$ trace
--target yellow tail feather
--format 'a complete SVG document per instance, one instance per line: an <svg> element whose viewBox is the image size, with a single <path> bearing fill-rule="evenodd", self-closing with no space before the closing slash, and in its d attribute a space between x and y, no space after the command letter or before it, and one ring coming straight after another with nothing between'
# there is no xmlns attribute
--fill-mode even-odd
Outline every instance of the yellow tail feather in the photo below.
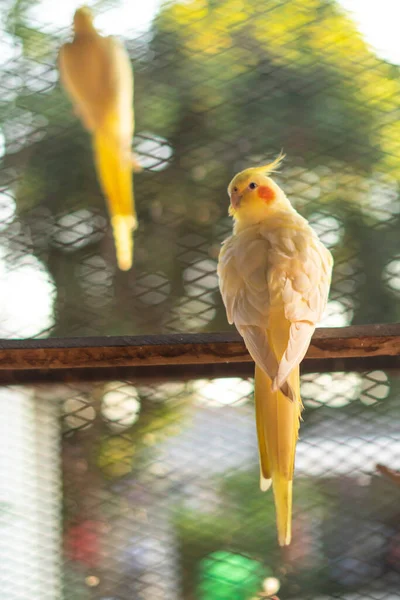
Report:
<svg viewBox="0 0 400 600"><path fill-rule="evenodd" d="M121 270L126 271L131 268L133 259L133 249L134 245L133 236L133 225L132 216L127 216L117 215L111 218L111 222L113 230L118 265Z"/></svg>
<svg viewBox="0 0 400 600"><path fill-rule="evenodd" d="M133 260L133 232L137 227L137 221L134 204L132 172L132 164L131 155L127 156L114 144L110 140L110 136L105 135L101 132L96 132L93 141L97 170L100 183L107 200L113 231L118 265L121 270L130 270Z"/></svg>
<svg viewBox="0 0 400 600"><path fill-rule="evenodd" d="M255 375L255 394L257 427L261 470L261 489L267 489L266 480L272 479L272 483L276 512L276 517L279 545L284 546L290 544L291 538L292 504L292 486L295 451L298 434L301 405L299 393L299 368L294 369L289 378L289 382L296 395L296 401L291 401L279 391L273 392L271 386L271 380L262 369L256 366Z"/></svg>
<svg viewBox="0 0 400 600"><path fill-rule="evenodd" d="M278 541L280 546L285 546L291 543L292 510L292 493L293 481L282 477L278 474L273 477L273 487L274 499L276 510L276 517L278 536Z"/></svg>

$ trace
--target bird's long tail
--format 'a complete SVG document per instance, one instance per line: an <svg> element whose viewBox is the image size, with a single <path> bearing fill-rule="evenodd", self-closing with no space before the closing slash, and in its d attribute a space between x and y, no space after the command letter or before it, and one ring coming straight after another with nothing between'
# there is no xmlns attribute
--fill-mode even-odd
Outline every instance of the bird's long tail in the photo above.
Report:
<svg viewBox="0 0 400 600"><path fill-rule="evenodd" d="M118 265L120 269L125 271L131 268L133 260L133 232L137 227L137 220L134 203L132 169L132 158L130 154L125 155L116 145L111 142L109 137L100 131L94 133L93 144L97 171L101 186L106 197L113 231Z"/></svg>
<svg viewBox="0 0 400 600"><path fill-rule="evenodd" d="M255 374L255 391L256 419L260 460L260 485L262 490L266 490L272 482L276 512L276 517L279 545L284 546L290 544L291 538L292 504L292 489L295 451L298 435L300 414L302 408L299 390L299 369L298 365L291 373L288 380L296 398L292 401L280 391L273 392L271 386L271 380L261 368L256 365Z"/></svg>

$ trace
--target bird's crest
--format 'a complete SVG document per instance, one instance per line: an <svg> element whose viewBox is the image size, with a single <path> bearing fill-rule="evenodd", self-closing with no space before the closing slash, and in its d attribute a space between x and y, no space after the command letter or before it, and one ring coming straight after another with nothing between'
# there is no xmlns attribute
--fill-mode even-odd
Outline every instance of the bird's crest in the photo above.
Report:
<svg viewBox="0 0 400 600"><path fill-rule="evenodd" d="M268 176L272 173L277 171L280 165L284 159L286 155L281 151L277 158L272 162L267 164L260 167L256 167L254 168L254 172L258 172Z"/></svg>
<svg viewBox="0 0 400 600"><path fill-rule="evenodd" d="M233 178L228 187L228 194L230 195L233 187L236 186L246 184L249 178L255 175L261 175L268 176L272 173L276 171L281 163L285 157L285 153L281 152L276 159L272 162L262 166L258 167L252 167L244 170L239 173Z"/></svg>

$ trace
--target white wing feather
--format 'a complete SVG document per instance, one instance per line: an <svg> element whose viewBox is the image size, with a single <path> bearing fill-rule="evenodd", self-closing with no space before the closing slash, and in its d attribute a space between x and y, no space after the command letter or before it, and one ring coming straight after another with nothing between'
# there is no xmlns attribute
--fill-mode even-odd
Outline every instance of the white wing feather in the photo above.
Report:
<svg viewBox="0 0 400 600"><path fill-rule="evenodd" d="M321 243L306 221L293 210L280 215L275 224L273 219L249 228L227 239L221 250L218 267L221 293L226 309L229 322L234 323L244 339L247 348L253 359L273 381L273 389L279 389L290 398L293 394L286 381L292 369L300 363L307 350L316 325L321 317L327 302L333 261L330 253ZM286 319L291 323L287 348L279 364L268 340L267 332L271 307L279 305L283 302Z"/></svg>
<svg viewBox="0 0 400 600"><path fill-rule="evenodd" d="M329 291L333 261L330 253L322 244L308 225L304 232L302 243L306 238L308 243L292 260L286 261L285 270L286 278L282 293L282 298L284 305L286 318L291 324L287 348L280 362L278 373L273 383L273 389L276 390L284 385L290 373L302 360L306 353L316 326L320 320L326 305Z"/></svg>

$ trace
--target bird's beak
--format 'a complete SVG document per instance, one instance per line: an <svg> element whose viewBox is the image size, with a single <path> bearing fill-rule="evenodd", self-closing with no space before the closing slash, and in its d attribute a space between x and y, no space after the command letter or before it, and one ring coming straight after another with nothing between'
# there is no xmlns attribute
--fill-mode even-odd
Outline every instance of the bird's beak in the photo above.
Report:
<svg viewBox="0 0 400 600"><path fill-rule="evenodd" d="M230 198L230 200L231 204L234 209L238 209L240 205L242 197L242 194L237 191L232 191Z"/></svg>

